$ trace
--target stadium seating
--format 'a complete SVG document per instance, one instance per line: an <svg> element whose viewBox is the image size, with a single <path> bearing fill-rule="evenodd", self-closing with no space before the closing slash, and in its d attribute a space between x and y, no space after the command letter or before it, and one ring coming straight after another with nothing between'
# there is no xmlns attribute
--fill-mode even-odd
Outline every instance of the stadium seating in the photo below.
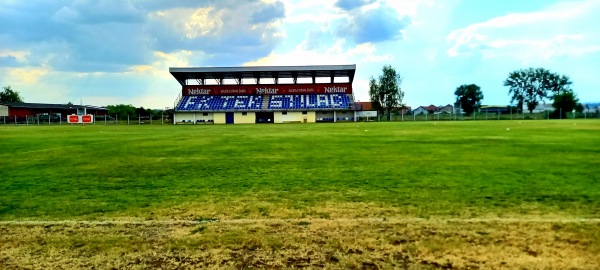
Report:
<svg viewBox="0 0 600 270"><path fill-rule="evenodd" d="M276 110L315 109L345 109L350 108L351 101L349 96L345 94L310 94L308 95L271 95L268 104L268 109Z"/></svg>
<svg viewBox="0 0 600 270"><path fill-rule="evenodd" d="M236 96L183 96L176 109L178 111L237 111L262 110L263 96L255 95L238 95ZM349 109L351 105L351 98L345 94L311 94L307 95L270 95L267 104L268 110L288 110L341 109Z"/></svg>
<svg viewBox="0 0 600 270"><path fill-rule="evenodd" d="M225 111L248 110L259 110L261 109L263 97L261 96L237 95L239 96L183 96L177 108L178 111Z"/></svg>

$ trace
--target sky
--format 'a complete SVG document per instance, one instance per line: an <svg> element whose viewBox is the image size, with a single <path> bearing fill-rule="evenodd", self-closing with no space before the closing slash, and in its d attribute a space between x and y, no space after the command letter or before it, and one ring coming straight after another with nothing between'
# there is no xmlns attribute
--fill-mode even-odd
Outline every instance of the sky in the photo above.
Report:
<svg viewBox="0 0 600 270"><path fill-rule="evenodd" d="M509 104L508 88L502 84L511 71L532 67L542 67L570 77L576 93L582 102L600 102L600 5L600 0L360 0L92 0L64 0L42 1L1 0L0 5L0 86L9 86L20 92L26 102L49 103L79 103L101 106L115 104L129 104L158 109L172 107L181 87L167 69L174 67L357 64L353 86L356 101L368 101L368 78L380 76L383 65L392 65L403 78L404 103L410 106L443 105L455 102L454 90L460 85L473 83L480 86L484 95L483 104L504 105Z"/></svg>

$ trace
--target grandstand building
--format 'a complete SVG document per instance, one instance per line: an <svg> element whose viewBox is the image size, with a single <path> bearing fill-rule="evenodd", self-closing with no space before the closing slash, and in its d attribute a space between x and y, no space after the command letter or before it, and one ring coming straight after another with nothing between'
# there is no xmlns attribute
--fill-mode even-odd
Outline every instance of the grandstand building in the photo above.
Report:
<svg viewBox="0 0 600 270"><path fill-rule="evenodd" d="M174 123L204 123L227 124L260 123L304 123L355 121L354 102L352 84L356 70L356 65L328 65L326 66L273 66L251 67L204 67L170 68L170 72L181 85L181 91L174 103Z"/></svg>

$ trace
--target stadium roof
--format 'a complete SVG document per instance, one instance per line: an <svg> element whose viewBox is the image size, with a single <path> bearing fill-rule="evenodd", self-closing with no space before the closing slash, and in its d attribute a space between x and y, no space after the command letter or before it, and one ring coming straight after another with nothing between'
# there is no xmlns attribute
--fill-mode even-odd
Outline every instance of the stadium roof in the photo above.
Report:
<svg viewBox="0 0 600 270"><path fill-rule="evenodd" d="M169 68L170 72L181 85L187 85L187 79L199 80L214 79L221 83L223 79L234 79L241 83L241 79L252 79L259 80L264 78L271 79L275 79L276 83L279 78L292 78L295 82L297 78L313 78L313 83L317 77L326 77L330 78L339 77L348 77L351 84L353 80L356 68L356 64L350 65L328 65L306 66L253 66L231 67L189 67L183 68L173 67Z"/></svg>
<svg viewBox="0 0 600 270"><path fill-rule="evenodd" d="M79 108L84 107L87 109L98 110L108 110L107 108L103 107L93 106L89 105L61 104L54 104L34 103L30 103L8 102L0 102L0 105L3 105L8 106L14 108L18 108L41 109L75 109Z"/></svg>

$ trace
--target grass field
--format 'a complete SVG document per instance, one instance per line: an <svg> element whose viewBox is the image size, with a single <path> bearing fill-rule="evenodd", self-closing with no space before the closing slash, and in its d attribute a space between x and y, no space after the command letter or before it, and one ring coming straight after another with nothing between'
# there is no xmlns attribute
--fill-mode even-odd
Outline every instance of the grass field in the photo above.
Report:
<svg viewBox="0 0 600 270"><path fill-rule="evenodd" d="M0 126L0 264L10 268L90 268L175 268L203 266L225 268L267 267L388 268L430 269L443 268L568 268L595 269L600 263L600 120L512 121L312 124L308 125L161 126Z"/></svg>

